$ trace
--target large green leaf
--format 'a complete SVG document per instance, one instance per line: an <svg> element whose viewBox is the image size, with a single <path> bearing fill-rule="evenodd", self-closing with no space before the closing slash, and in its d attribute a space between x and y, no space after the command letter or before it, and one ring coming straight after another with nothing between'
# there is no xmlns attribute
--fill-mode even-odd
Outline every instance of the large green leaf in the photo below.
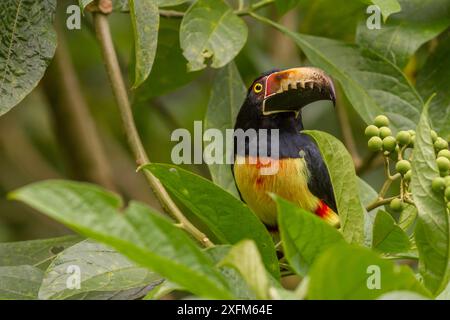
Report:
<svg viewBox="0 0 450 320"><path fill-rule="evenodd" d="M197 77L201 73L197 72L188 72L184 58L179 43L179 31L180 21L173 19L162 19L160 23L158 39L158 46L155 59L151 73L147 79L135 92L135 101L140 102L145 101L153 97L163 95L172 91L188 83Z"/></svg>
<svg viewBox="0 0 450 320"><path fill-rule="evenodd" d="M384 253L397 253L406 252L410 247L410 242L408 237L406 233L397 225L395 221L390 214L382 210L379 210L374 223L373 229L373 233L372 248L376 249Z"/></svg>
<svg viewBox="0 0 450 320"><path fill-rule="evenodd" d="M378 297L378 300L426 300L430 299L418 293L407 291L394 291L381 295L383 296Z"/></svg>
<svg viewBox="0 0 450 320"><path fill-rule="evenodd" d="M10 299L29 300L33 300L38 298L38 291L42 281L43 271L35 267L26 265L20 266L0 266L0 300Z"/></svg>
<svg viewBox="0 0 450 320"><path fill-rule="evenodd" d="M310 267L318 256L331 246L339 242L344 240L342 236L337 230L315 215L277 196L273 196L277 204L278 216L278 223L285 255L290 265L299 275L304 276L306 275Z"/></svg>
<svg viewBox="0 0 450 320"><path fill-rule="evenodd" d="M338 212L340 216L341 228L343 235L347 242L362 244L364 241L364 215L365 211L360 201L358 183L352 159L345 147L340 141L328 133L317 131L311 131L307 130L303 132L311 136L315 141L318 146L329 173L333 187Z"/></svg>
<svg viewBox="0 0 450 320"><path fill-rule="evenodd" d="M408 81L404 74L390 61L371 50L342 42L325 38L311 36L295 33L263 17L255 16L260 20L273 26L292 38L295 42L304 52L312 64L323 69L340 83L346 95L354 108L367 124L372 123L376 115L383 114L388 115L391 121L391 126L394 130L407 129L414 127L419 118L421 109L423 105L422 99Z"/></svg>
<svg viewBox="0 0 450 320"><path fill-rule="evenodd" d="M39 292L39 299L66 299L82 293L91 292L109 292L114 291L118 292L133 289L157 285L162 281L161 277L145 268L138 266L116 251L104 245L95 242L91 240L85 240L65 250L56 257L46 271ZM79 288L66 286L70 278L76 276L76 270L79 270L80 279Z"/></svg>
<svg viewBox="0 0 450 320"><path fill-rule="evenodd" d="M415 232L416 243L419 253L419 268L424 280L425 284L432 292L437 294L444 289L450 278L450 227L449 214L445 203L443 194L440 194L433 191L431 185L434 178L439 176L439 171L437 167L435 153L430 131L431 130L428 116L429 102L424 107L420 121L417 126L416 131L415 146L413 151L411 188L415 204L418 209L418 219Z"/></svg>
<svg viewBox="0 0 450 320"><path fill-rule="evenodd" d="M231 248L226 256L219 263L220 266L228 266L233 268L238 271L259 299L268 299L269 295L269 288L270 286L266 271L257 247L253 241L249 240L243 240Z"/></svg>
<svg viewBox="0 0 450 320"><path fill-rule="evenodd" d="M383 19L386 23L387 18L392 14L399 12L402 8L398 1L396 0L371 0L371 2L379 7L383 17ZM363 0L366 1L368 0Z"/></svg>
<svg viewBox="0 0 450 320"><path fill-rule="evenodd" d="M152 0L129 0L130 12L134 35L135 49L135 81L133 87L136 88L142 84L147 78L151 71L155 57L157 45L159 22L159 14L157 4Z"/></svg>
<svg viewBox="0 0 450 320"><path fill-rule="evenodd" d="M345 244L332 247L319 257L313 265L309 274L309 280L308 299L319 300L323 299L327 300L334 299L357 300L375 299L385 293L396 290L403 290L415 292L426 296L430 295L417 280L409 267L396 265L391 261L382 259L375 253L369 249Z"/></svg>
<svg viewBox="0 0 450 320"><path fill-rule="evenodd" d="M250 239L255 241L262 256L265 265L271 274L278 278L279 276L278 262L273 242L268 232L265 227L252 211L245 204L229 193L204 178L172 165L162 164L150 164L143 166L144 170L148 170L153 173L170 192L199 218L222 243L226 243L234 244L245 239Z"/></svg>
<svg viewBox="0 0 450 320"><path fill-rule="evenodd" d="M382 25L380 29L369 30L364 22L359 25L357 33L357 42L374 50L397 65L401 68L405 67L409 59L421 45L434 38L446 29L450 24L450 2L447 0L401 0L402 12L391 17L387 23Z"/></svg>
<svg viewBox="0 0 450 320"><path fill-rule="evenodd" d="M189 8L182 20L180 31L180 41L184 56L189 61L188 66L189 70L193 71L203 69L206 65L206 60L211 60L211 66L214 68L219 68L224 66L230 62L240 51L246 42L248 30L244 22L237 16L233 12L232 8L222 0L198 0Z"/></svg>
<svg viewBox="0 0 450 320"><path fill-rule="evenodd" d="M179 5L184 3L188 1L189 0L158 0L156 1L159 7L166 7Z"/></svg>
<svg viewBox="0 0 450 320"><path fill-rule="evenodd" d="M144 205L137 202L131 202L127 208L122 209L122 201L118 196L99 187L85 183L57 180L50 180L29 185L10 194L11 198L22 201L82 234L111 246L132 260L154 271L173 282L200 296L223 299L232 298L222 276L214 267L210 258L202 252L183 230L176 227L168 220Z"/></svg>
<svg viewBox="0 0 450 320"><path fill-rule="evenodd" d="M254 292L249 286L237 269L232 267L221 265L219 269L225 278L235 297L239 299L256 299L256 296ZM230 251L232 247L231 245L218 245L206 249L206 251L217 265L227 256Z"/></svg>
<svg viewBox="0 0 450 320"><path fill-rule="evenodd" d="M0 55L0 116L16 105L28 94L34 89L42 77L54 54L56 47L56 33L53 28L53 19L56 7L56 0L43 0L39 1L31 0L6 0L0 2Z"/></svg>
<svg viewBox="0 0 450 320"><path fill-rule="evenodd" d="M41 240L22 241L18 242L0 243L0 266L8 266L31 265L40 269L45 270L54 258L62 251L83 240L78 236L65 236L63 237L53 238Z"/></svg>
<svg viewBox="0 0 450 320"><path fill-rule="evenodd" d="M219 71L215 78L210 97L204 123L205 132L209 129L215 129L220 130L222 137L226 137L226 129L233 129L237 114L245 98L246 93L246 89L238 70L233 61ZM232 145L228 144L219 150L215 149L213 155L215 159L220 158L220 162L208 165L212 179L215 183L239 198L231 168L231 166L227 164L226 157L227 152L232 153ZM206 152L208 149L208 145L213 146L215 141L213 137L211 142L205 145L205 154L210 154L210 152Z"/></svg>
<svg viewBox="0 0 450 320"><path fill-rule="evenodd" d="M429 56L424 66L419 72L417 79L417 87L422 96L427 98L436 92L436 95L431 102L429 111L429 115L432 126L440 135L448 140L450 140L450 68L450 35L446 35L440 42L434 53Z"/></svg>
<svg viewBox="0 0 450 320"><path fill-rule="evenodd" d="M364 219L364 245L368 247L372 246L373 230L373 226L376 216L378 209L384 210L384 206L382 206L374 209L369 212L365 212ZM365 208L374 201L378 197L378 193L366 182L362 179L358 177L359 196L364 207Z"/></svg>

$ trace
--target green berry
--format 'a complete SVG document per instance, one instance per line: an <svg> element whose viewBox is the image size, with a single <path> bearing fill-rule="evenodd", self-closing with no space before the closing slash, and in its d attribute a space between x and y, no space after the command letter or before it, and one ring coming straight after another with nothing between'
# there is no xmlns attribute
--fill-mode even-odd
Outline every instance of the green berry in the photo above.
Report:
<svg viewBox="0 0 450 320"><path fill-rule="evenodd" d="M396 163L396 168L397 172L398 172L402 175L406 174L407 171L411 169L411 165L409 161L407 160L401 160Z"/></svg>
<svg viewBox="0 0 450 320"><path fill-rule="evenodd" d="M444 179L445 181L445 185L446 187L450 187L450 176L446 176Z"/></svg>
<svg viewBox="0 0 450 320"><path fill-rule="evenodd" d="M375 137L377 136L370 138L368 142L368 148L372 151L379 151L382 149L383 143L382 139L379 137Z"/></svg>
<svg viewBox="0 0 450 320"><path fill-rule="evenodd" d="M445 182L444 178L440 177L437 177L433 179L432 184L432 190L436 192L441 192L445 187Z"/></svg>
<svg viewBox="0 0 450 320"><path fill-rule="evenodd" d="M448 149L448 143L447 141L440 137L439 136L434 144L435 149L439 151L444 149Z"/></svg>
<svg viewBox="0 0 450 320"><path fill-rule="evenodd" d="M440 150L437 156L440 157L444 157L450 160L450 150L446 149L442 149L444 150Z"/></svg>
<svg viewBox="0 0 450 320"><path fill-rule="evenodd" d="M397 212L402 210L403 206L402 200L398 198L394 198L390 203L390 207L392 210Z"/></svg>
<svg viewBox="0 0 450 320"><path fill-rule="evenodd" d="M383 150L390 152L394 151L396 147L396 139L392 136L388 136L383 139Z"/></svg>
<svg viewBox="0 0 450 320"><path fill-rule="evenodd" d="M412 135L411 138L411 140L408 146L411 148L413 148L415 144L415 135Z"/></svg>
<svg viewBox="0 0 450 320"><path fill-rule="evenodd" d="M411 170L408 170L404 176L404 180L409 182L411 180L412 172Z"/></svg>
<svg viewBox="0 0 450 320"><path fill-rule="evenodd" d="M392 131L389 128L385 126L384 126L379 129L380 133L380 137L383 139L387 137L392 135Z"/></svg>
<svg viewBox="0 0 450 320"><path fill-rule="evenodd" d="M411 134L409 135L415 135L415 133L416 135L415 130L409 130L407 131Z"/></svg>
<svg viewBox="0 0 450 320"><path fill-rule="evenodd" d="M373 125L369 125L365 130L365 135L368 137L378 136L380 132L379 128L377 126Z"/></svg>
<svg viewBox="0 0 450 320"><path fill-rule="evenodd" d="M450 201L450 187L446 187L445 192L445 197L447 201Z"/></svg>
<svg viewBox="0 0 450 320"><path fill-rule="evenodd" d="M374 120L374 125L380 128L381 127L390 125L389 124L389 119L387 117L383 115L378 115Z"/></svg>
<svg viewBox="0 0 450 320"><path fill-rule="evenodd" d="M437 131L431 130L431 135L433 143L437 140L438 136L436 132Z"/></svg>
<svg viewBox="0 0 450 320"><path fill-rule="evenodd" d="M445 157L438 157L436 160L437 165L440 172L445 172L449 170L450 168L450 160Z"/></svg>
<svg viewBox="0 0 450 320"><path fill-rule="evenodd" d="M399 131L396 137L397 140L400 145L408 145L410 143L411 139L411 134L407 131Z"/></svg>

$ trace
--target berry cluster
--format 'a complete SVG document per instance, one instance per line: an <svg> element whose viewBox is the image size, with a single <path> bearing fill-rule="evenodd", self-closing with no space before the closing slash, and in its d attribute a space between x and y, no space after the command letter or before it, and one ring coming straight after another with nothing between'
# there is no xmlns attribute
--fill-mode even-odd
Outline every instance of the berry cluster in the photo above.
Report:
<svg viewBox="0 0 450 320"><path fill-rule="evenodd" d="M432 187L433 191L439 193L444 194L445 199L447 202L447 206L450 211L450 152L448 149L448 143L444 140L440 143L438 147L436 147L436 143L440 140L436 140L435 144L436 156L436 163L440 173L440 177L436 177L432 182Z"/></svg>
<svg viewBox="0 0 450 320"><path fill-rule="evenodd" d="M404 203L414 204L412 198L410 191L411 171L411 164L410 162L412 155L411 149L414 148L415 134L415 130L399 131L394 138L389 127L389 119L384 115L380 115L375 118L373 123L366 128L365 135L369 138L368 143L368 148L374 152L382 152L384 158L385 168L387 179L379 195L377 202L378 204L390 203L391 210L400 211L404 208ZM444 193L447 204L450 210L450 154L448 142L437 134L435 131L431 130L431 134L436 155L436 161L441 176L433 180L432 187L434 191ZM398 196L385 199L384 196L392 181L400 179L400 195ZM395 158L395 167L396 173L391 175L389 162L391 158Z"/></svg>

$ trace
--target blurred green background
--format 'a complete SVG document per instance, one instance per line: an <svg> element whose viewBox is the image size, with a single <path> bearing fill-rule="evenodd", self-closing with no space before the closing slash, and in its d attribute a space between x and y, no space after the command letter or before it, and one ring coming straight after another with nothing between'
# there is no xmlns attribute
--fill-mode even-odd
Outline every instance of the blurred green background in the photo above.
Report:
<svg viewBox="0 0 450 320"><path fill-rule="evenodd" d="M0 118L0 241L13 241L51 237L70 233L66 228L25 206L19 203L9 201L5 198L9 191L35 181L54 178L83 180L83 176L76 168L73 155L77 153L77 147L67 143L58 128L67 124L54 112L58 107L53 95L63 94L58 78L50 76L52 65L40 85L18 106ZM194 74L186 74L186 63L180 51L177 31L179 20L162 19L159 45L154 69L150 77L152 82L145 84L136 92L130 92L136 121L146 149L152 162L170 162L171 148L176 144L170 141L171 132L178 127L192 130L194 120L203 120L208 102L213 76L218 71L210 68ZM118 112L107 77L89 15L83 17L81 30L67 30L64 24L66 7L75 1L58 1L59 38L64 37L81 87L81 92L95 123L107 160L115 191L120 193L127 199L137 199L158 207L150 189L139 172L135 172L136 166L127 146ZM330 1L301 1L298 7L282 16L271 6L264 13L293 30L353 42L358 22L364 17L364 12L353 6L351 1L338 0L333 7L329 7ZM270 69L308 65L308 61L288 38L266 26L246 18L249 28L249 40L235 61L247 86L262 72ZM342 140L343 126L352 132L361 159L367 155L363 122L348 104L338 87L339 107L348 117L348 123L340 124L337 111L330 108L328 104L316 103L304 110L304 123L306 128L327 131ZM130 88L133 68L133 37L129 14L113 13L110 18L111 28L123 71ZM362 177L374 187L379 188L384 179L381 169L377 167L363 173ZM204 165L189 165L188 169L208 177L208 168ZM229 1L235 8L240 1ZM420 51L417 59L420 64ZM179 8L185 10L186 5Z"/></svg>

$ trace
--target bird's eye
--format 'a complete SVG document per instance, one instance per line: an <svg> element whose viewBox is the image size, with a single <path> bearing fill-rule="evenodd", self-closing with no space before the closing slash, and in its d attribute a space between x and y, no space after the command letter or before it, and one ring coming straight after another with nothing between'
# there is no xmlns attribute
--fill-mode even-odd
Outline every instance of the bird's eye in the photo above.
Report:
<svg viewBox="0 0 450 320"><path fill-rule="evenodd" d="M256 84L255 84L253 89L255 93L259 93L261 92L263 88L262 84L258 83Z"/></svg>

